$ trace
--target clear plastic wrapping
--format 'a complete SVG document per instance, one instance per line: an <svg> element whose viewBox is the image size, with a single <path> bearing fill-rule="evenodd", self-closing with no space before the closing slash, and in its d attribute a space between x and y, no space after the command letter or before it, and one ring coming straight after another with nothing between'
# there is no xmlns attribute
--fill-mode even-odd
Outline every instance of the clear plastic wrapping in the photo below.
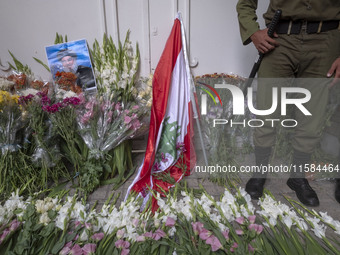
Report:
<svg viewBox="0 0 340 255"><path fill-rule="evenodd" d="M115 147L125 140L133 137L136 135L143 124L141 120L146 113L146 109L132 103L127 103L123 104L120 102L110 100L105 97L98 98L92 95L85 103L77 115L77 119L79 132L84 141L90 150L90 157L101 158L104 153Z"/></svg>

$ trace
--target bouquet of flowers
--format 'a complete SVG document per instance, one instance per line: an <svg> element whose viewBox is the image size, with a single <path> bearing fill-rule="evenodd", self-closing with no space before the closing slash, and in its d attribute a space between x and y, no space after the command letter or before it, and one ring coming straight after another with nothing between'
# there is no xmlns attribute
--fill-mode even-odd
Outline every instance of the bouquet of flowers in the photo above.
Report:
<svg viewBox="0 0 340 255"><path fill-rule="evenodd" d="M6 196L17 188L23 188L28 187L28 185L32 183L32 179L30 176L32 169L28 163L29 157L23 152L25 128L27 121L27 119L22 113L20 105L18 105L19 97L17 94L13 95L6 91L0 91L0 166L0 192L1 196Z"/></svg>
<svg viewBox="0 0 340 255"><path fill-rule="evenodd" d="M21 110L18 104L19 96L17 95L13 95L6 91L0 91L0 120L1 118L0 127L0 141L1 155L5 155L7 151L13 151L17 150L20 146L20 142L18 138L18 132L24 125L22 118Z"/></svg>
<svg viewBox="0 0 340 255"><path fill-rule="evenodd" d="M139 66L139 58L140 58L138 46L136 44L136 53L134 54L131 42L129 39L129 32L128 30L124 43L119 42L118 48L113 42L112 37L108 38L107 35L104 35L101 47L96 39L91 52L94 62L94 69L97 80L97 85L98 93L116 97L119 101L126 102L134 100L132 93L137 77L137 73Z"/></svg>
<svg viewBox="0 0 340 255"><path fill-rule="evenodd" d="M67 91L71 91L77 94L81 93L82 91L81 87L79 87L76 83L77 78L76 74L75 74L71 72L59 72L59 71L55 74L56 78L56 84L60 90L61 89Z"/></svg>
<svg viewBox="0 0 340 255"><path fill-rule="evenodd" d="M112 149L126 139L133 137L141 126L140 118L145 114L145 110L134 104L123 104L120 102L108 100L108 98L100 97L98 100L96 97L92 97L84 104L84 108L79 110L77 117L80 134L90 151L90 158L94 157L98 159L103 158L103 154Z"/></svg>
<svg viewBox="0 0 340 255"><path fill-rule="evenodd" d="M146 114L146 110L133 103L122 103L118 101L113 101L104 96L100 97L92 96L77 110L77 120L79 133L89 150L87 158L87 162L96 162L95 165L102 165L106 172L101 169L96 174L93 170L91 179L101 179L102 173L104 181L110 176L111 178L115 177L118 170L118 177L113 182L121 184L124 182L124 174L127 170L132 168L131 151L131 147L127 152L124 146L119 150L119 145L138 134L142 125L141 119ZM130 154L128 162L124 162L123 158ZM122 155L117 155L118 151ZM123 161L123 165L119 164ZM84 174L89 175L90 172Z"/></svg>
<svg viewBox="0 0 340 255"><path fill-rule="evenodd" d="M42 111L46 112L56 132L62 140L61 145L64 155L73 166L76 172L78 172L80 168L81 162L83 162L83 150L84 146L82 141L77 133L76 114L76 109L81 103L82 97L67 97L59 101L52 103L52 99L45 95L41 99L42 104L41 107Z"/></svg>

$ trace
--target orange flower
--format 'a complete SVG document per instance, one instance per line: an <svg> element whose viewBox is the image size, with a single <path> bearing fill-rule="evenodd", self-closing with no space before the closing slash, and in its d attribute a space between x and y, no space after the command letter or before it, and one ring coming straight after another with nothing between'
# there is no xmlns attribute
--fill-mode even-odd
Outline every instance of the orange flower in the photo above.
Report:
<svg viewBox="0 0 340 255"><path fill-rule="evenodd" d="M26 78L27 78L25 74L23 73L19 73L21 74L13 74L7 77L7 78L9 81L13 81L15 84L15 89L22 89L24 86L26 82Z"/></svg>

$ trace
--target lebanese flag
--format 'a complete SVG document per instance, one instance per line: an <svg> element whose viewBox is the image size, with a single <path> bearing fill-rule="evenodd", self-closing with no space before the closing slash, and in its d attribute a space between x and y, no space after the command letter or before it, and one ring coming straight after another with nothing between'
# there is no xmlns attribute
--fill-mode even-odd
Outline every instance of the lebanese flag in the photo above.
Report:
<svg viewBox="0 0 340 255"><path fill-rule="evenodd" d="M142 164L138 170L137 176L129 188L127 195L133 190L144 197L145 202L150 196L149 188L162 194L162 189L166 192L174 185L158 178L154 175L170 174L175 182L179 182L185 175L190 175L191 170L196 162L196 156L192 141L193 133L191 117L190 84L191 79L190 72L184 53L182 39L181 22L178 18L176 18L170 35L166 43L165 47L155 71L153 79L153 99L151 111L148 141L145 156ZM157 204L155 200L153 202L153 210L157 209Z"/></svg>

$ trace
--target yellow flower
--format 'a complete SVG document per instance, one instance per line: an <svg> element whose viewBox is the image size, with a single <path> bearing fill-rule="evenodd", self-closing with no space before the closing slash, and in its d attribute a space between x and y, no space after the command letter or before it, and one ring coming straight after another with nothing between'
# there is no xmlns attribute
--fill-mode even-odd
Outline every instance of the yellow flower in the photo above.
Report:
<svg viewBox="0 0 340 255"><path fill-rule="evenodd" d="M0 91L0 103L3 103L10 100L11 98L10 94L6 91Z"/></svg>
<svg viewBox="0 0 340 255"><path fill-rule="evenodd" d="M12 102L13 100L17 105L19 101L19 97L21 96L17 95L12 95L11 100L12 98Z"/></svg>

